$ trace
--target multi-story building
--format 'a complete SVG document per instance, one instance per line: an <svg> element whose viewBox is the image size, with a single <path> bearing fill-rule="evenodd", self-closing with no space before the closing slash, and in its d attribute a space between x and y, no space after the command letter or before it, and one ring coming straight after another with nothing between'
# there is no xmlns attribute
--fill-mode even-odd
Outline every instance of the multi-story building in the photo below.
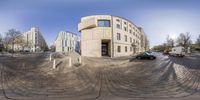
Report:
<svg viewBox="0 0 200 100"><path fill-rule="evenodd" d="M24 49L29 51L32 52L38 52L43 51L47 48L48 48L47 44L46 44L45 40L42 35L42 34L39 30L38 28L32 27L34 28L30 28L32 29L28 31L23 33L22 36L24 37L25 43L25 47Z"/></svg>
<svg viewBox="0 0 200 100"><path fill-rule="evenodd" d="M127 56L141 52L145 51L144 46L144 41L146 36L142 28L139 28L129 20L117 16L105 15L96 15L92 16L89 16L81 18L81 21L78 26L78 31L81 32L81 52L82 56L95 57L100 57L105 56L114 57Z"/></svg>
<svg viewBox="0 0 200 100"><path fill-rule="evenodd" d="M140 30L140 39L141 43L140 48L141 46L141 52L146 52L144 51L148 50L146 46L148 45L147 42L147 38L146 34L145 34L143 29L140 27L137 28Z"/></svg>
<svg viewBox="0 0 200 100"><path fill-rule="evenodd" d="M66 52L73 51L80 52L80 37L77 35L73 33L69 32L62 31L60 32L59 32L55 42L56 52Z"/></svg>

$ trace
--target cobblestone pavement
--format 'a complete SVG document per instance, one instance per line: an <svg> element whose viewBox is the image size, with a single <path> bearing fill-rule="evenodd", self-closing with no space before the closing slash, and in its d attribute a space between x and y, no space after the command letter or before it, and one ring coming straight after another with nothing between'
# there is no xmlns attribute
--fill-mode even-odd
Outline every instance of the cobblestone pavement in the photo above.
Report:
<svg viewBox="0 0 200 100"><path fill-rule="evenodd" d="M74 66L70 68L65 66L67 61L64 59L60 59L61 63L57 69L52 69L52 61L48 61L45 54L35 54L27 56L19 57L0 57L0 100L58 100L126 100L142 100L146 99L155 100L155 99L160 100L160 99L167 100L200 100L200 55L189 55L183 58L171 57L161 55L163 54L156 53L157 59L155 60L130 60L130 62L123 63L117 64L109 64L110 60L101 60L104 62L96 62L91 58L91 63L76 67ZM94 67L99 63L108 63L108 65L104 64L102 66Z"/></svg>

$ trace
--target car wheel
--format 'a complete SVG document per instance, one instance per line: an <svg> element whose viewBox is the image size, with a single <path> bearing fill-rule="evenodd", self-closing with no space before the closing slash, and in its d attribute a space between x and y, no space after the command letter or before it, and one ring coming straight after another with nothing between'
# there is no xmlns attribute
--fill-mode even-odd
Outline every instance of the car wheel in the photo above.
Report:
<svg viewBox="0 0 200 100"><path fill-rule="evenodd" d="M151 60L155 58L154 57L150 57Z"/></svg>
<svg viewBox="0 0 200 100"><path fill-rule="evenodd" d="M141 59L141 57L136 57L139 59Z"/></svg>

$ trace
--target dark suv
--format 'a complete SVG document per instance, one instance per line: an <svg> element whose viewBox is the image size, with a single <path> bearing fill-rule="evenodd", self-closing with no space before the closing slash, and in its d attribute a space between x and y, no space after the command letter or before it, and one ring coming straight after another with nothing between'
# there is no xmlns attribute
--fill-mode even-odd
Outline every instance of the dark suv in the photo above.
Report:
<svg viewBox="0 0 200 100"><path fill-rule="evenodd" d="M136 59L152 59L150 60L156 59L156 56L153 55L146 52L142 53L136 56Z"/></svg>

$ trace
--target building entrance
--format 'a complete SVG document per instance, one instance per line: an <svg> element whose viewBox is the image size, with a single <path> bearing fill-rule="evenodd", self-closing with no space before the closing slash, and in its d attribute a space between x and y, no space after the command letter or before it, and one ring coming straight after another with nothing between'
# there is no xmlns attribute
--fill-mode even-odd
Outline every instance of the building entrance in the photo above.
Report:
<svg viewBox="0 0 200 100"><path fill-rule="evenodd" d="M108 43L102 43L102 56L109 56L108 49Z"/></svg>

